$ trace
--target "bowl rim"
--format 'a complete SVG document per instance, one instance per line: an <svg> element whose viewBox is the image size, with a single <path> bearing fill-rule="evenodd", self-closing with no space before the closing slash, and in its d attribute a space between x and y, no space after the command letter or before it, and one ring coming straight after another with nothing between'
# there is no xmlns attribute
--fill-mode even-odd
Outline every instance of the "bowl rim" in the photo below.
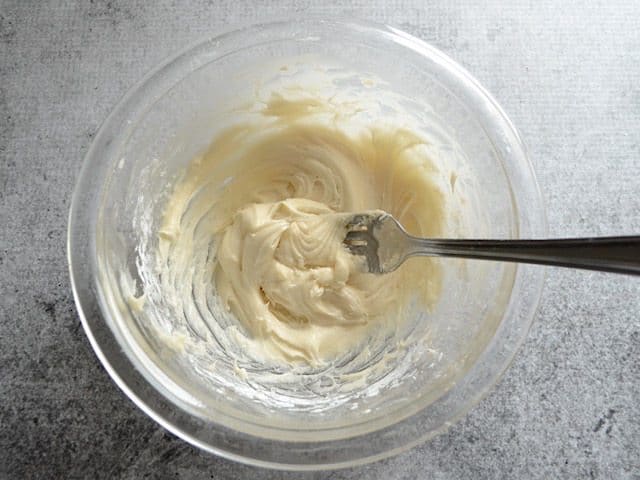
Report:
<svg viewBox="0 0 640 480"><path fill-rule="evenodd" d="M97 183L95 172L100 167L101 151L109 148L113 133L130 115L140 90L148 90L147 95L161 94L159 81L168 75L182 78L186 75L181 69L197 53L213 47L220 53L220 44L259 29L269 31L306 22L318 22L323 25L382 34L388 39L440 63L469 90L473 96L486 102L482 107L492 114L502 130L509 138L504 145L494 145L495 149L511 148L510 156L519 156L518 165L502 166L515 169L512 173L525 176L526 193L539 207L533 214L531 229L538 235L546 234L547 223L542 195L524 145L518 132L497 102L464 68L438 49L411 35L391 26L343 18L307 17L303 19L283 20L246 26L206 38L192 44L155 67L129 90L103 122L85 156L73 195L69 212L67 239L67 257L74 301L85 332L94 351L105 369L122 391L146 414L166 429L189 443L207 451L232 460L256 466L294 470L334 469L364 464L402 452L443 432L487 395L499 381L525 339L540 301L544 279L544 268L537 266L517 266L514 282L528 281L533 295L516 307L512 294L507 309L518 309L522 317L511 343L502 352L500 366L474 395L467 394L461 408L442 425L392 448L337 462L314 460L302 463L260 458L241 449L236 450L213 444L198 435L212 428L219 430L220 434L251 445L255 442L267 442L277 449L295 448L313 450L333 442L286 442L252 436L194 416L173 403L151 384L136 364L121 351L118 340L104 320L98 292L91 273L97 266L87 259L95 242L96 219L91 215L98 202L100 189L86 188ZM454 388L458 388L467 379L466 390L473 389L468 378L477 369L475 364ZM427 406L395 424L380 430L391 430L414 416L426 412ZM355 438L364 438L374 432L344 439L343 443ZM497 330L491 343L485 350L495 347ZM511 185L512 176L507 175Z"/></svg>

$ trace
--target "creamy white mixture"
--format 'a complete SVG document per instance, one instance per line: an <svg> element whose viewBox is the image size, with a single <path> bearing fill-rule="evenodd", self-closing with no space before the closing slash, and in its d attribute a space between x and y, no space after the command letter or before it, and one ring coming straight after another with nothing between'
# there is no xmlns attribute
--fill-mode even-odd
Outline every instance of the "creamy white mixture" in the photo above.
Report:
<svg viewBox="0 0 640 480"><path fill-rule="evenodd" d="M217 301L234 319L227 327L253 356L280 363L303 362L313 365L327 363L352 350L363 349L369 337L383 329L394 330L406 319L408 303L416 299L427 310L435 304L441 291L442 273L436 259L413 259L391 275L377 276L360 272L359 260L340 245L344 234L336 223L327 219L334 213L380 209L390 212L414 235L436 237L450 232L460 210L459 199L454 193L457 172L434 156L434 147L419 132L392 120L363 121L359 105L305 90L290 89L272 93L266 102L252 107L252 116L218 135L204 154L193 159L168 198L163 217L156 262L163 289L188 321L191 316L211 317L200 313L213 310Z"/></svg>

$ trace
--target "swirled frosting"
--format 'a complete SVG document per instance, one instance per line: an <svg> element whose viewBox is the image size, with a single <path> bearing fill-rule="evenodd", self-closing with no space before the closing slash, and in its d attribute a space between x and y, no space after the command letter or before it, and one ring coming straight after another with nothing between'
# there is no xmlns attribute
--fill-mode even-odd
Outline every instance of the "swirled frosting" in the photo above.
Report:
<svg viewBox="0 0 640 480"><path fill-rule="evenodd" d="M205 152L192 160L169 196L163 215L157 258L163 291L188 325L203 325L216 320L233 331L253 356L277 362L326 363L347 352L362 348L374 331L393 329L404 319L407 302L416 299L428 308L437 301L441 287L441 271L435 260L422 258L407 263L394 273L382 276L362 273L354 258L341 245L342 233L331 218L334 213L381 209L392 213L413 235L438 236L446 231L451 199L450 173L433 159L429 142L413 129L393 122L369 121L357 104L303 91L274 92L266 102L253 107L243 121L218 135ZM224 322L209 313L218 309L230 315Z"/></svg>

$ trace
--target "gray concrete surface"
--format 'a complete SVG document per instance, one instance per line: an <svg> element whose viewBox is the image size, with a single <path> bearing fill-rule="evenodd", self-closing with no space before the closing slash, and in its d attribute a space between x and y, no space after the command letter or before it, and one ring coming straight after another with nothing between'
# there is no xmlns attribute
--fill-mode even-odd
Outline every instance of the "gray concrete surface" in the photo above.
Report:
<svg viewBox="0 0 640 480"><path fill-rule="evenodd" d="M525 137L549 208L550 234L557 235L640 233L640 3L624 1L487 1L473 7L457 1L354 1L344 4L298 0L284 2L242 1L143 2L117 1L2 1L0 10L0 478L152 478L225 479L284 478L379 479L541 478L640 479L640 279L584 272L549 270L540 311L526 343L503 380L485 400L445 435L394 458L364 467L323 474L295 475L250 468L204 454L164 431L137 409L112 382L99 363L82 330L71 297L65 255L65 230L70 197L83 157L102 120L130 86L159 61L197 39L235 24L305 13L342 14L393 24L438 46L462 63L496 96Z"/></svg>

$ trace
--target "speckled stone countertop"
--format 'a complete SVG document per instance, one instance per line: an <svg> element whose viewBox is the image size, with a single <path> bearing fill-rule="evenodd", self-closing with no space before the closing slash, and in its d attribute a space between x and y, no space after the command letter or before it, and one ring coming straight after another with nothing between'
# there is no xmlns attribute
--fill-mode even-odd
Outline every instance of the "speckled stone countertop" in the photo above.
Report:
<svg viewBox="0 0 640 480"><path fill-rule="evenodd" d="M542 478L640 479L640 279L613 275L549 269L542 303L529 336L511 368L490 395L444 435L396 457L360 468L302 475L250 468L205 454L167 433L135 407L109 378L95 356L83 332L71 296L66 263L66 224L70 197L84 154L103 119L130 86L161 60L202 37L237 24L308 13L339 14L393 24L437 46L459 61L494 94L524 136L547 203L551 236L640 233L640 3L627 1L485 2L376 0L343 2L281 1L48 1L32 2L3 0L0 7L0 478L105 478L268 479L285 478L378 479Z"/></svg>

